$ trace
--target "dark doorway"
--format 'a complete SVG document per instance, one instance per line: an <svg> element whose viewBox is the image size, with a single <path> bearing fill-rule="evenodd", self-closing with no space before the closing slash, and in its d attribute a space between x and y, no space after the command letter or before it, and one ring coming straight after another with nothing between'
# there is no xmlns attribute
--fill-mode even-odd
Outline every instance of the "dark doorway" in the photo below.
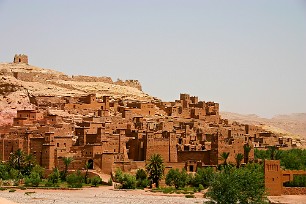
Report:
<svg viewBox="0 0 306 204"><path fill-rule="evenodd" d="M189 171L192 172L194 171L194 166L192 165L189 166Z"/></svg>
<svg viewBox="0 0 306 204"><path fill-rule="evenodd" d="M91 159L88 160L89 168L87 169L93 169L93 160Z"/></svg>

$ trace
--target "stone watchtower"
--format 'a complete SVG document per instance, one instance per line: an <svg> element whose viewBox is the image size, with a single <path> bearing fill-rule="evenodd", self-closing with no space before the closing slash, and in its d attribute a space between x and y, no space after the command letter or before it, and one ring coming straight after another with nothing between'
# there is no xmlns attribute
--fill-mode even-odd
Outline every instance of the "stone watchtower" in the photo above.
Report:
<svg viewBox="0 0 306 204"><path fill-rule="evenodd" d="M18 54L20 55L15 54L14 59L14 63L23 63L28 64L28 56L23 54Z"/></svg>

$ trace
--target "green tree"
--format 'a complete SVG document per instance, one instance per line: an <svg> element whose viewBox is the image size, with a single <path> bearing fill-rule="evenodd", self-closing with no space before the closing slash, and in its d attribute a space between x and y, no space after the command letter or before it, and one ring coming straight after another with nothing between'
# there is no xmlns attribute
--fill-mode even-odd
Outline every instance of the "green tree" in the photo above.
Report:
<svg viewBox="0 0 306 204"><path fill-rule="evenodd" d="M263 168L254 165L243 168L234 168L230 166L226 166L219 172L215 176L207 193L207 196L214 202L219 204L240 203L244 204L253 203L253 204L266 203L265 189L264 184L264 177Z"/></svg>
<svg viewBox="0 0 306 204"><path fill-rule="evenodd" d="M244 156L244 161L247 165L249 162L249 154L252 148L251 147L249 144L245 144L244 147L244 154L245 158Z"/></svg>
<svg viewBox="0 0 306 204"><path fill-rule="evenodd" d="M239 153L235 155L237 156L235 158L236 162L236 167L239 168L241 164L242 159L243 161L244 155L240 153Z"/></svg>
<svg viewBox="0 0 306 204"><path fill-rule="evenodd" d="M230 153L228 152L222 152L221 157L221 158L224 162L223 165L227 165L227 160L229 156Z"/></svg>
<svg viewBox="0 0 306 204"><path fill-rule="evenodd" d="M72 163L73 159L72 157L63 157L62 159L64 163L65 167L63 175L63 178L61 179L65 180L68 172L69 165Z"/></svg>
<svg viewBox="0 0 306 204"><path fill-rule="evenodd" d="M167 175L165 180L167 185L171 186L174 185L176 189L180 188L184 188L187 185L188 181L188 175L185 169L182 169L181 173L179 170L179 169L170 169Z"/></svg>
<svg viewBox="0 0 306 204"><path fill-rule="evenodd" d="M198 168L193 180L192 185L196 187L199 187L201 185L204 187L208 187L213 178L215 173L213 169L214 168L208 167L206 168Z"/></svg>
<svg viewBox="0 0 306 204"><path fill-rule="evenodd" d="M153 154L150 158L147 165L146 166L146 170L148 173L148 177L152 182L156 184L156 187L159 187L159 181L162 177L164 173L164 167L163 160L160 154Z"/></svg>

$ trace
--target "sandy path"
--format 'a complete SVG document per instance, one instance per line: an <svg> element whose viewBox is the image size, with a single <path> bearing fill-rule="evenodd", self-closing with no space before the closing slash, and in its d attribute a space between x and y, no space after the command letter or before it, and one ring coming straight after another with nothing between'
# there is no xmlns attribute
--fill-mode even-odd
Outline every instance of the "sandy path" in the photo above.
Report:
<svg viewBox="0 0 306 204"><path fill-rule="evenodd" d="M77 203L81 204L85 203L96 204L106 203L110 204L114 203L144 204L148 203L169 204L186 204L203 203L206 199L199 194L201 198L185 198L184 195L171 194L171 195L160 194L156 194L151 192L147 192L143 190L122 191L112 190L111 187L101 187L99 188L93 188L78 190L45 190L37 189L17 190L14 192L3 191L0 193L0 197L13 201L16 203L27 204L31 203L32 204L73 204ZM35 192L36 193L26 194L24 193L28 192ZM2 203L6 204L5 202Z"/></svg>
<svg viewBox="0 0 306 204"><path fill-rule="evenodd" d="M17 204L15 202L8 200L4 198L1 198L0 196L0 204Z"/></svg>

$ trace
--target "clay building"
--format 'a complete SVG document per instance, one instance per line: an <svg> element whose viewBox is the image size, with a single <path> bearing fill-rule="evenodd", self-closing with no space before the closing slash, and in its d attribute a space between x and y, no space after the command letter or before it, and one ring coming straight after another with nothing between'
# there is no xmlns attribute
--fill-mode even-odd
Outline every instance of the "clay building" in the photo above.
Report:
<svg viewBox="0 0 306 204"><path fill-rule="evenodd" d="M252 148L248 160L254 160L254 147L265 147L269 145L280 145L288 147L294 142L285 138L278 137L255 126L240 124L235 122L231 123L219 115L219 103L199 101L198 97L187 94L181 94L180 99L173 102L150 102L115 100L110 101L108 95L98 99L94 93L78 97L34 97L30 100L36 105L38 110L18 110L12 126L4 133L0 135L0 157L3 161L7 161L11 152L21 149L28 154L34 154L37 163L48 169L56 167L63 168L62 157L70 157L74 159L69 169L83 169L86 162L91 163L94 170L109 174L117 168L132 172L144 167L146 162L152 154L157 153L161 155L167 167L167 172L171 168L184 167L191 173L204 166L214 166L224 163L220 157L223 152L229 152L228 163L235 163L235 157L238 153L245 154L244 145L250 145Z"/></svg>
<svg viewBox="0 0 306 204"><path fill-rule="evenodd" d="M17 63L23 63L28 64L28 56L23 54L19 54L18 56L17 53L14 57L14 61L12 62Z"/></svg>

